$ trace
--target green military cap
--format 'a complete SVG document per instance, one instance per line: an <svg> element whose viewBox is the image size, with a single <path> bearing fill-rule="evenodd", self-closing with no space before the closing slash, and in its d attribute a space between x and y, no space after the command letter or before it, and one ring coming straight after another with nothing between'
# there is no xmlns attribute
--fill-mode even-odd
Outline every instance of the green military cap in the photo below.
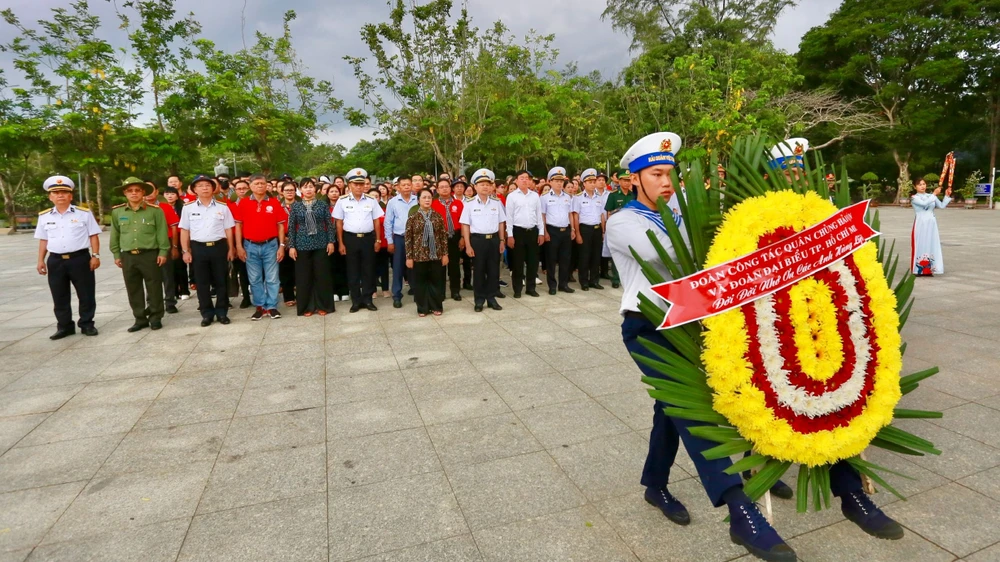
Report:
<svg viewBox="0 0 1000 562"><path fill-rule="evenodd" d="M134 177L127 177L124 181L120 188L123 192L129 187L135 185L140 185L144 190L144 194L150 194L154 188L141 179Z"/></svg>

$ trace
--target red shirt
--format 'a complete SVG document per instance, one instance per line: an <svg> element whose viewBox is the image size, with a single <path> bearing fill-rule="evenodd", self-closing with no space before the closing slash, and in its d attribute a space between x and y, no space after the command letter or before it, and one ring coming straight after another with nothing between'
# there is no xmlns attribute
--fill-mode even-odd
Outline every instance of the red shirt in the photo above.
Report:
<svg viewBox="0 0 1000 562"><path fill-rule="evenodd" d="M464 207L464 204L459 199L452 197L449 210L452 217L453 228L457 232L461 233L461 225L459 221ZM440 214L445 222L447 228L447 217L445 214L446 211L441 199L439 198L432 201L432 208Z"/></svg>
<svg viewBox="0 0 1000 562"><path fill-rule="evenodd" d="M278 225L287 222L287 214L278 199L269 196L260 201L252 196L248 196L233 204L235 222L242 224L242 233L243 239L255 242L262 242L278 236Z"/></svg>
<svg viewBox="0 0 1000 562"><path fill-rule="evenodd" d="M165 215L168 228L168 236L172 239L176 231L180 219L173 207L173 206L165 202L159 202L158 205L163 211Z"/></svg>
<svg viewBox="0 0 1000 562"><path fill-rule="evenodd" d="M186 193L180 196L180 198L186 203L192 202L198 199L198 196L193 194Z"/></svg>

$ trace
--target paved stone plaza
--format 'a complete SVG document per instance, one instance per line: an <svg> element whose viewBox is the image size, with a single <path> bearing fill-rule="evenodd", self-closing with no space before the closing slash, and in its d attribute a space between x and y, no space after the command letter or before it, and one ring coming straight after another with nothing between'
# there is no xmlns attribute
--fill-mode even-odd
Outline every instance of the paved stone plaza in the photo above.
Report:
<svg viewBox="0 0 1000 562"><path fill-rule="evenodd" d="M28 234L0 238L0 561L327 561L723 561L744 555L728 538L724 510L712 510L683 450L670 488L692 510L693 524L677 528L644 501L638 481L646 449L653 405L619 339L616 290L503 300L503 312L473 313L471 300L447 301L444 317L417 319L412 301L399 311L381 298L379 313L346 314L346 305L330 316L250 322L246 311L234 310L232 325L200 328L195 299L182 302L180 314L166 316L163 331L127 334L131 319L121 277L102 238L103 265L98 271L97 338L47 339L55 329L48 287L34 269L37 244ZM904 541L883 543L864 534L835 510L796 516L793 502L776 501L776 526L805 561L1000 561L1000 325L1000 214L951 208L939 212L947 275L919 281L907 336L906 373L938 364L942 371L902 402L908 407L946 410L944 420L902 422L943 449L942 457L907 458L875 450L870 459L918 478L893 480L910 499L903 503L881 492L877 500L908 529ZM882 209L883 230L909 252L910 209Z"/></svg>

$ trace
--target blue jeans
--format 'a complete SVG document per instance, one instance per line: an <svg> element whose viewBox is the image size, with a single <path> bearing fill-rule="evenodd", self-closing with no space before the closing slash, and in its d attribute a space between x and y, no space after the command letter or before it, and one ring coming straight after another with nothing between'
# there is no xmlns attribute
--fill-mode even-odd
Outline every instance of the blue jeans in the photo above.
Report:
<svg viewBox="0 0 1000 562"><path fill-rule="evenodd" d="M405 239L403 235L399 235L393 234L394 253L392 255L392 281L391 292L393 300L402 300L403 296L402 290L404 276L409 277L405 262L406 261L405 250Z"/></svg>
<svg viewBox="0 0 1000 562"><path fill-rule="evenodd" d="M256 244L246 240L242 241L247 255L246 266L253 305L267 310L278 309L279 270L276 253L278 248L278 241L275 239L264 244Z"/></svg>

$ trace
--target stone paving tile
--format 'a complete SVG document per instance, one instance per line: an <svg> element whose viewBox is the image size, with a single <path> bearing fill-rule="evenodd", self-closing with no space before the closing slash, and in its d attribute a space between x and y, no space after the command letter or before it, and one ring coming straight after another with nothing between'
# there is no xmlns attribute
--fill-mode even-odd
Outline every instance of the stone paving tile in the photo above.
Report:
<svg viewBox="0 0 1000 562"><path fill-rule="evenodd" d="M327 358L327 377L333 377L368 375L377 373L397 371L399 366L394 355L382 352L352 354L348 356L331 356Z"/></svg>
<svg viewBox="0 0 1000 562"><path fill-rule="evenodd" d="M441 561L456 562L482 562L482 557L472 535L462 535L451 538L393 551L380 555L359 559L359 562L437 562Z"/></svg>
<svg viewBox="0 0 1000 562"><path fill-rule="evenodd" d="M868 536L854 524L848 521L841 522L789 540L790 546L794 549L801 560L829 560L835 551L836 560L847 562L864 562L875 560L882 562L911 562L915 560L922 562L948 562L955 559L954 555L915 533L909 531L902 540L894 541L881 540Z"/></svg>
<svg viewBox="0 0 1000 562"><path fill-rule="evenodd" d="M180 396L168 398L160 398L153 402L135 426L139 429L152 429L221 420L227 420L232 418L239 402L242 391L238 390L225 390L227 391L210 392L187 396Z"/></svg>
<svg viewBox="0 0 1000 562"><path fill-rule="evenodd" d="M0 552L19 550L36 546L87 484L82 481L64 484L18 491L0 495L0 529L5 529L0 535Z"/></svg>
<svg viewBox="0 0 1000 562"><path fill-rule="evenodd" d="M84 388L84 385L74 385L71 386L8 391L0 392L0 417L8 417L56 411L77 393Z"/></svg>
<svg viewBox="0 0 1000 562"><path fill-rule="evenodd" d="M268 562L280 560L303 562L328 560L327 545L326 494L313 494L306 496L282 500L194 517L177 561L222 561L245 562L255 561Z"/></svg>
<svg viewBox="0 0 1000 562"><path fill-rule="evenodd" d="M979 551L962 559L964 562L994 562L1000 559L1000 542L990 547Z"/></svg>
<svg viewBox="0 0 1000 562"><path fill-rule="evenodd" d="M595 397L596 401L602 405L623 422L636 431L647 432L652 428L653 402L647 391L643 389L614 394L603 395Z"/></svg>
<svg viewBox="0 0 1000 562"><path fill-rule="evenodd" d="M391 479L418 475L430 472L440 472L442 468L426 430L422 428L413 429L330 441L327 446L329 487L333 489L346 487L361 486Z"/></svg>
<svg viewBox="0 0 1000 562"><path fill-rule="evenodd" d="M970 403L947 410L944 417L940 419L931 420L932 423L1000 449L1000 418L994 410L978 404Z"/></svg>
<svg viewBox="0 0 1000 562"><path fill-rule="evenodd" d="M29 447L18 447L8 450L0 459L0 493L23 489L40 487L71 482L89 480L96 472L122 439L122 434L73 440Z"/></svg>
<svg viewBox="0 0 1000 562"><path fill-rule="evenodd" d="M472 364L487 380L491 382L510 377L521 377L548 373L556 371L553 367L536 354L532 353L525 353L506 357L506 361L498 361L493 358L473 359Z"/></svg>
<svg viewBox="0 0 1000 562"><path fill-rule="evenodd" d="M533 435L548 449L582 442L599 437L620 434L630 431L629 427L591 398L579 401L568 402L520 412L518 416Z"/></svg>
<svg viewBox="0 0 1000 562"><path fill-rule="evenodd" d="M248 453L293 447L301 447L323 443L325 439L326 410L322 407L237 418L233 419L220 453L227 456L244 455Z"/></svg>
<svg viewBox="0 0 1000 562"><path fill-rule="evenodd" d="M1000 530L996 518L1000 510L1000 502L996 501L955 483L950 483L910 498L905 502L897 502L886 507L884 511L889 515L928 540L954 554L960 556L970 554L1000 541Z"/></svg>
<svg viewBox="0 0 1000 562"><path fill-rule="evenodd" d="M474 464L542 450L542 446L513 413L497 415L432 426L426 428L443 464L449 469L454 466Z"/></svg>
<svg viewBox="0 0 1000 562"><path fill-rule="evenodd" d="M591 502L622 495L634 490L635 484L631 479L623 479L622 474L642 474L648 443L633 433L625 433L552 449L550 453L562 469Z"/></svg>
<svg viewBox="0 0 1000 562"><path fill-rule="evenodd" d="M28 558L29 562L170 562L176 559L190 523L189 517L150 525L134 529L115 531L89 538L46 545L36 548Z"/></svg>
<svg viewBox="0 0 1000 562"><path fill-rule="evenodd" d="M0 552L0 562L24 562L32 551L32 548L22 549L22 550L6 552Z"/></svg>
<svg viewBox="0 0 1000 562"><path fill-rule="evenodd" d="M338 376L327 376L326 383L327 404L331 406L338 404L395 397L407 397L410 393L401 371L395 370L371 374Z"/></svg>
<svg viewBox="0 0 1000 562"><path fill-rule="evenodd" d="M524 520L508 525L475 532L475 536L486 562L517 562L529 560L563 561L596 560L611 562L630 562L639 560L591 505L566 511Z"/></svg>
<svg viewBox="0 0 1000 562"><path fill-rule="evenodd" d="M898 423L899 427L940 445L943 454L909 458L912 462L950 479L958 479L1000 465L1000 450L994 448L924 420L904 420Z"/></svg>
<svg viewBox="0 0 1000 562"><path fill-rule="evenodd" d="M227 391L239 391L244 389L249 375L249 369L244 367L237 368L202 372L181 373L171 378L158 397L162 399L196 395L200 394Z"/></svg>
<svg viewBox="0 0 1000 562"><path fill-rule="evenodd" d="M130 402L147 402L156 399L171 378L170 376L156 376L110 381L95 382L88 385L65 404L64 408L90 407L95 406L108 406Z"/></svg>
<svg viewBox="0 0 1000 562"><path fill-rule="evenodd" d="M339 562L401 549L424 543L468 533L468 528L444 473L438 472L378 483L367 486L330 490L328 503L330 562Z"/></svg>
<svg viewBox="0 0 1000 562"><path fill-rule="evenodd" d="M588 366L577 369L563 371L566 377L589 395L595 397L610 394L615 394L630 391L644 390L650 387L641 382L639 374L631 369L627 369L619 363L592 367Z"/></svg>
<svg viewBox="0 0 1000 562"><path fill-rule="evenodd" d="M97 475L98 478L116 474L185 466L193 463L215 461L219 453L229 422L224 420L197 424L174 426L166 428L134 431L128 434L104 463Z"/></svg>
<svg viewBox="0 0 1000 562"><path fill-rule="evenodd" d="M617 534L642 562L687 562L695 560L708 562L734 559L746 553L745 549L732 544L728 536L728 525L722 521L728 513L724 510L712 508L700 483L694 479L689 479L671 486L671 492L686 505L691 515L692 523L684 527L677 526L665 518L659 510L642 500L640 488L636 493L599 502L595 505L601 515L615 530Z"/></svg>
<svg viewBox="0 0 1000 562"><path fill-rule="evenodd" d="M43 539L43 544L73 540L102 533L108 529L131 529L153 523L193 516L196 506L212 467L211 462L189 464L185 467L102 477L92 480Z"/></svg>
<svg viewBox="0 0 1000 562"><path fill-rule="evenodd" d="M510 408L515 411L528 409L587 398L586 394L561 374L553 372L551 373L498 379L491 384Z"/></svg>
<svg viewBox="0 0 1000 562"><path fill-rule="evenodd" d="M958 481L958 483L995 500L1000 501L1000 467L994 467L994 468L969 476Z"/></svg>
<svg viewBox="0 0 1000 562"><path fill-rule="evenodd" d="M11 417L0 417L0 455L11 447L46 419L50 415L45 413Z"/></svg>
<svg viewBox="0 0 1000 562"><path fill-rule="evenodd" d="M198 507L198 515L282 499L322 492L326 490L326 447L322 444L302 447L251 453L244 455L221 456L216 463Z"/></svg>
<svg viewBox="0 0 1000 562"><path fill-rule="evenodd" d="M149 406L149 402L129 402L116 405L63 409L51 415L18 443L19 446L39 445L54 442L127 432L133 427Z"/></svg>
<svg viewBox="0 0 1000 562"><path fill-rule="evenodd" d="M349 437L354 437L418 427L423 425L412 399L382 399L344 404L327 410L327 440Z"/></svg>
<svg viewBox="0 0 1000 562"><path fill-rule="evenodd" d="M584 504L586 500L577 488L563 473L547 453L539 452L466 466L459 466L448 469L448 475L469 526L475 531L567 509Z"/></svg>

